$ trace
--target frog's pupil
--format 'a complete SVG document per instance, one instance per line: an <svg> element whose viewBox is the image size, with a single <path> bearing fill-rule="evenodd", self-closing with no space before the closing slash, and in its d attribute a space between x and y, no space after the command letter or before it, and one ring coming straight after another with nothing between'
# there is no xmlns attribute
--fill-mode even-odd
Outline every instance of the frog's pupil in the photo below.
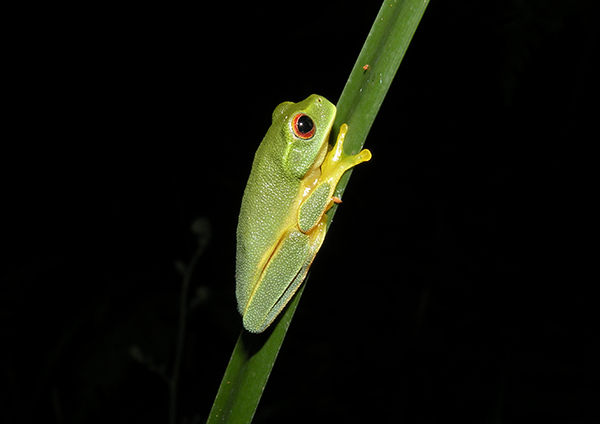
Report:
<svg viewBox="0 0 600 424"><path fill-rule="evenodd" d="M297 125L299 133L304 134L310 133L312 130L314 126L314 124L312 120L309 116L304 115L298 118Z"/></svg>

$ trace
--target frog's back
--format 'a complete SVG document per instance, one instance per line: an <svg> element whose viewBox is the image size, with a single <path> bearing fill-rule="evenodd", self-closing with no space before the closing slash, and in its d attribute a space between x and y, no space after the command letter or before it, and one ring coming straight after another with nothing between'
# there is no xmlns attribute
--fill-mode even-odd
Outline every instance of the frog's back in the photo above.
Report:
<svg viewBox="0 0 600 424"><path fill-rule="evenodd" d="M239 309L243 308L247 303L263 265L270 255L285 230L294 219L290 216L300 185L300 181L291 177L284 172L281 157L277 158L269 152L279 151L268 144L277 139L267 135L257 150L250 175L243 196L237 228L236 275L236 293Z"/></svg>

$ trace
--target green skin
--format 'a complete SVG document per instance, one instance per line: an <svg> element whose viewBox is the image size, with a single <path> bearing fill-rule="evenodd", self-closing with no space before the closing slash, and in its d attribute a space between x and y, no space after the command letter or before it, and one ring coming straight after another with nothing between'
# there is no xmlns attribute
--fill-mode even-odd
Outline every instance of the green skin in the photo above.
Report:
<svg viewBox="0 0 600 424"><path fill-rule="evenodd" d="M312 95L300 103L283 102L273 111L272 124L257 151L242 201L237 231L236 282L236 294L239 311L243 318L244 327L250 332L261 333L270 325L292 297L304 279L312 262L324 239L326 230L326 212L338 199L333 197L334 190L343 173L354 166L371 158L369 150L362 150L358 155L346 156L343 152L343 142L348 127L343 125L334 148L328 153L328 139L336 113L336 107L322 96Z"/></svg>

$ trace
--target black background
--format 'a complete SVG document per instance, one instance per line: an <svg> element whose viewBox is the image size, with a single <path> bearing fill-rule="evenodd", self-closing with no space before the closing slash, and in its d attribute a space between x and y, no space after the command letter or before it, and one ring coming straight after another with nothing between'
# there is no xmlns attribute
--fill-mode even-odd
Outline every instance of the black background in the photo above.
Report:
<svg viewBox="0 0 600 424"><path fill-rule="evenodd" d="M255 422L389 422L434 423L455 419L465 423L509 422L586 423L599 422L600 358L596 258L590 208L598 187L588 189L595 165L590 148L597 143L598 10L593 0L496 2L432 0L367 140L374 159L356 168L325 243L312 268L311 276L255 418ZM225 2L188 8L176 6L33 8L13 13L5 56L5 131L2 159L2 260L0 292L2 385L0 421L8 423L167 423L168 391L164 378L172 369L181 279L173 263L189 260L198 245L189 225L200 216L210 224L211 239L194 272L178 400L178 422L199 423L205 421L241 326L234 295L235 231L239 206L255 149L269 126L272 109L283 100L298 101L315 92L336 102L378 10L379 2L320 1L269 4Z"/></svg>

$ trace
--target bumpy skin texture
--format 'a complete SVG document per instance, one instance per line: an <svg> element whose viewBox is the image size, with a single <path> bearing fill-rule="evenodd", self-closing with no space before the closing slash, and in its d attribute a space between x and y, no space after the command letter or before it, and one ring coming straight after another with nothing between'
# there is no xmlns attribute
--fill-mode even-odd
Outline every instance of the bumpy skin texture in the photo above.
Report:
<svg viewBox="0 0 600 424"><path fill-rule="evenodd" d="M236 293L239 311L243 317L244 327L251 332L260 333L270 325L290 299L304 279L311 264L325 237L326 225L325 212L331 207L333 192L341 176L346 170L359 163L370 159L370 153L366 150L355 156L344 156L341 151L343 144L342 130L334 151L327 153L329 135L336 112L335 106L321 96L313 95L299 103L284 102L274 110L272 124L256 153L251 172L243 197L237 230ZM298 136L292 128L294 118L299 112L311 117L315 130L314 134L307 139Z"/></svg>

